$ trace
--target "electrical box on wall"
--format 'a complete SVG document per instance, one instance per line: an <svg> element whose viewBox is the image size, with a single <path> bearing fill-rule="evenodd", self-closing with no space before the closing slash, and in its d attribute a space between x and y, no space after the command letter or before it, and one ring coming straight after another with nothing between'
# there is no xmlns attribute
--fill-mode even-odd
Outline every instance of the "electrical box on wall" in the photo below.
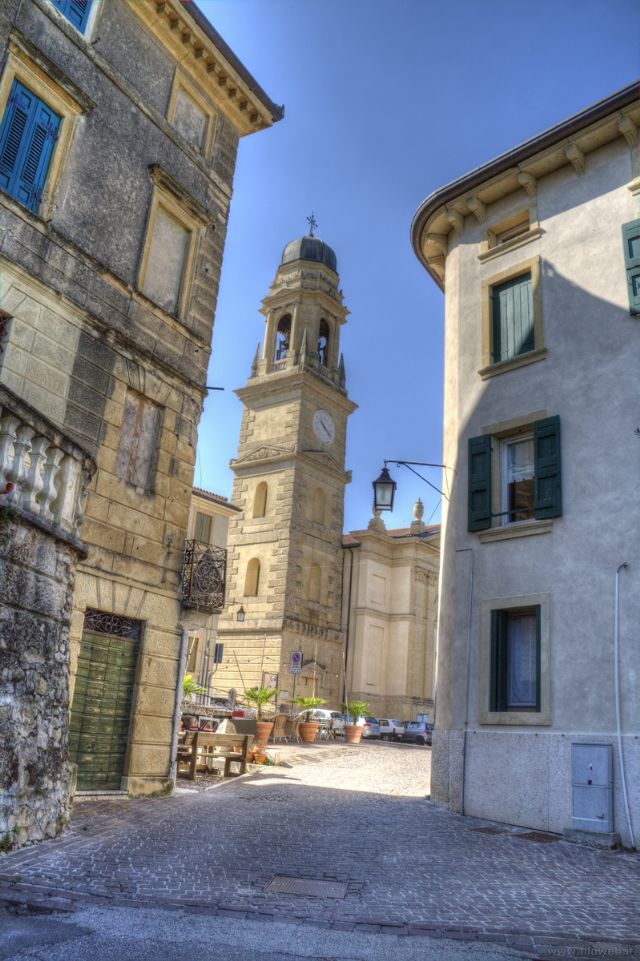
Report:
<svg viewBox="0 0 640 961"><path fill-rule="evenodd" d="M613 829L613 760L611 744L572 743L572 827L580 830L599 833L611 833Z"/></svg>

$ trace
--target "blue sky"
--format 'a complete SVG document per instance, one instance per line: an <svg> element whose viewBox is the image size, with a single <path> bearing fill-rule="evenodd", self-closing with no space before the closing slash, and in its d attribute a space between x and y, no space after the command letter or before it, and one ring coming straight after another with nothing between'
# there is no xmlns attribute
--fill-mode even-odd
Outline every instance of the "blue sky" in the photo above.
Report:
<svg viewBox="0 0 640 961"><path fill-rule="evenodd" d="M317 234L335 249L346 304L351 313L341 335L350 397L360 406L349 420L346 467L354 472L345 500L345 530L364 528L371 515L371 481L378 475L384 458L439 462L441 458L443 297L414 256L409 239L410 222L419 204L433 190L633 81L640 75L636 0L543 0L533 4L515 0L448 0L199 0L203 11L275 102L285 104L285 119L269 130L241 140L208 382L226 389L209 393L201 425L195 483L230 497L233 477L227 463L236 453L242 406L232 391L246 382L257 343L263 339L264 319L257 309L267 292L286 242L307 232L306 218L313 209L319 225ZM384 518L388 527L407 526L416 497L424 499L426 521L438 507L439 496L405 469L391 469L398 484L395 511ZM439 485L438 471L425 475Z"/></svg>

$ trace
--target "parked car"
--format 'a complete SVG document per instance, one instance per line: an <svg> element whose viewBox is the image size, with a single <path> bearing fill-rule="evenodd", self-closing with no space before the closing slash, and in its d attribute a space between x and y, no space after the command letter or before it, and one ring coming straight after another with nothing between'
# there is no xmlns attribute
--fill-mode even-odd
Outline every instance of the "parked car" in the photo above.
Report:
<svg viewBox="0 0 640 961"><path fill-rule="evenodd" d="M344 722L343 715L339 712L318 708L307 711L303 711L298 715L311 721L317 721L323 729L333 731L334 734L341 735L344 733Z"/></svg>
<svg viewBox="0 0 640 961"><path fill-rule="evenodd" d="M404 725L397 719L391 718L387 719L379 718L380 732L380 736L381 740L399 740L404 732Z"/></svg>
<svg viewBox="0 0 640 961"><path fill-rule="evenodd" d="M413 721L407 724L401 737L402 741L425 745L432 745L432 739L433 723Z"/></svg>
<svg viewBox="0 0 640 961"><path fill-rule="evenodd" d="M374 738L380 736L380 726L377 718L370 716L359 716L355 717L345 714L342 716L344 724L361 726L363 728L362 735L363 738Z"/></svg>

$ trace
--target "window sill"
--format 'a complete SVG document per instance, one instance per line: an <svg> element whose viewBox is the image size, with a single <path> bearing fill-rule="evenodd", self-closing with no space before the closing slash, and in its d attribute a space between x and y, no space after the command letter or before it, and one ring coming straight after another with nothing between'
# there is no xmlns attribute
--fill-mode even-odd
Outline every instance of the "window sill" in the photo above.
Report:
<svg viewBox="0 0 640 961"><path fill-rule="evenodd" d="M480 369L478 373L484 381L489 378L545 359L547 355L547 350L544 346L501 362L496 363Z"/></svg>
<svg viewBox="0 0 640 961"><path fill-rule="evenodd" d="M541 711L521 712L514 711L496 712L488 712L480 712L479 723L483 725L514 726L549 726L551 723L550 713Z"/></svg>
<svg viewBox="0 0 640 961"><path fill-rule="evenodd" d="M516 524L506 525L479 532L478 537L482 543L505 540L522 537L548 533L552 530L553 524L553 520L542 520Z"/></svg>
<svg viewBox="0 0 640 961"><path fill-rule="evenodd" d="M538 225L530 229L527 233L514 238L504 243L486 250L477 255L478 259L481 263L491 260L505 253L523 246L532 241L538 239L542 234L542 230Z"/></svg>

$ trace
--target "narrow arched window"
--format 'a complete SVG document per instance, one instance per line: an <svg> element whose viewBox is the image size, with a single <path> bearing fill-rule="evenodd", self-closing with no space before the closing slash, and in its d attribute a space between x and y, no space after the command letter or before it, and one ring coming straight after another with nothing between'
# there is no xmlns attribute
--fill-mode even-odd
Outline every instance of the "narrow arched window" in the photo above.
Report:
<svg viewBox="0 0 640 961"><path fill-rule="evenodd" d="M318 487L314 492L312 502L312 510L311 514L313 522L320 524L324 524L325 520L325 511L326 501L324 491Z"/></svg>
<svg viewBox="0 0 640 961"><path fill-rule="evenodd" d="M257 596L259 591L260 571L260 561L256 558L251 558L248 563L246 570L244 596Z"/></svg>
<svg viewBox="0 0 640 961"><path fill-rule="evenodd" d="M291 331L291 316L286 313L279 321L276 333L276 337L274 359L276 361L283 360L287 355L289 350Z"/></svg>
<svg viewBox="0 0 640 961"><path fill-rule="evenodd" d="M308 592L309 596L309 600L317 602L320 600L321 588L321 567L317 564L312 564L310 568L309 579L309 587Z"/></svg>
<svg viewBox="0 0 640 961"><path fill-rule="evenodd" d="M319 362L323 366L327 366L328 362L329 343L330 335L330 329L326 320L321 319L319 329L318 344L317 349Z"/></svg>
<svg viewBox="0 0 640 961"><path fill-rule="evenodd" d="M266 513L268 486L266 482L260 482L257 486L255 491L253 507L253 517L256 518L264 517Z"/></svg>

